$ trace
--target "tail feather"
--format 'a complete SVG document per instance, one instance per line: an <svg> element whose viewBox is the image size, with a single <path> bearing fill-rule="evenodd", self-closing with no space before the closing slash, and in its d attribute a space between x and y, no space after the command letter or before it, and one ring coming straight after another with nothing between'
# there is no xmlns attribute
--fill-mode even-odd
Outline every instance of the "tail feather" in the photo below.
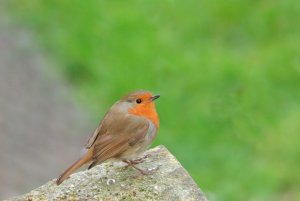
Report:
<svg viewBox="0 0 300 201"><path fill-rule="evenodd" d="M67 178L68 178L70 174L71 174L83 165L92 160L92 155L93 157L92 150L88 150L87 153L86 153L79 159L67 169L64 171L56 181L56 184L59 185Z"/></svg>

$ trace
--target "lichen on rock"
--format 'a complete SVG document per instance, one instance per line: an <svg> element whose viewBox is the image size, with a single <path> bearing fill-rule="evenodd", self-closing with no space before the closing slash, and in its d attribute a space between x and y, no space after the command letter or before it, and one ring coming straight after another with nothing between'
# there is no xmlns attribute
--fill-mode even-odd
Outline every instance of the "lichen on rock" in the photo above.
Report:
<svg viewBox="0 0 300 201"><path fill-rule="evenodd" d="M127 166L121 162L106 162L91 169L73 174L70 178L64 181L61 185L57 186L54 180L50 181L44 185L26 194L9 199L11 201L61 200L105 200L109 201L114 200L193 200L206 201L207 199L187 172L170 152L163 146L159 146L145 152L144 155L149 155L144 162L138 165L140 167L144 169L153 169L158 167L160 168L149 175L143 175L134 169Z"/></svg>

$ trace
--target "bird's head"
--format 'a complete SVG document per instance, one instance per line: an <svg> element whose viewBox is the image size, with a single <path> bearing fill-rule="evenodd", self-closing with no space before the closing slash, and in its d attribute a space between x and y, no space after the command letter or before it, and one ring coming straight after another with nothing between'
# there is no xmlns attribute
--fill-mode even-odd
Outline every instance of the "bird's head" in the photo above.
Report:
<svg viewBox="0 0 300 201"><path fill-rule="evenodd" d="M139 90L128 94L121 99L121 102L126 103L128 106L127 112L134 115L141 116L148 118L150 120L158 127L159 123L159 121L157 113L155 107L154 100L155 100L161 96L159 95L153 95L151 92L143 90Z"/></svg>

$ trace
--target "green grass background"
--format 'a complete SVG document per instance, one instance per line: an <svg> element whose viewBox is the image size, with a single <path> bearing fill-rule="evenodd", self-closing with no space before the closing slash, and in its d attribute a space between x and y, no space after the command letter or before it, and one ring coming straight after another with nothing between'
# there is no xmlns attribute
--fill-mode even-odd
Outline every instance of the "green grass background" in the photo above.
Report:
<svg viewBox="0 0 300 201"><path fill-rule="evenodd" d="M210 200L300 200L300 138L299 134L300 126L300 2L293 0L250 0L178 1L174 0L162 1L157 0L147 1L132 0L128 1L36 0L11 0L7 5L15 21L32 30L37 41L60 66L59 70L74 86L74 98L83 105L97 121L115 100L128 92L137 89L147 89L162 95L157 102L157 107L161 120L161 127L155 144L164 144L183 164Z"/></svg>

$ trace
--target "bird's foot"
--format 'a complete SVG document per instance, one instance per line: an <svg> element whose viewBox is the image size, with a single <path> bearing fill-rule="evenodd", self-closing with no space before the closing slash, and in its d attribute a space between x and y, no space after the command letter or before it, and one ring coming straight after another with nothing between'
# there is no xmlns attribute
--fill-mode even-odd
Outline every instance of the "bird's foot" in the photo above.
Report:
<svg viewBox="0 0 300 201"><path fill-rule="evenodd" d="M144 170L134 165L136 165L136 164L129 160L123 160L123 162L127 163L129 167L130 166L134 168L140 172L141 174L145 175L149 175L153 174L156 170L158 170L160 166L158 166L154 168L150 168L146 170Z"/></svg>
<svg viewBox="0 0 300 201"><path fill-rule="evenodd" d="M151 155L149 154L146 155L140 158L138 158L134 160L128 160L132 163L130 164L135 164L133 165L138 164L144 162L146 158L147 158Z"/></svg>

